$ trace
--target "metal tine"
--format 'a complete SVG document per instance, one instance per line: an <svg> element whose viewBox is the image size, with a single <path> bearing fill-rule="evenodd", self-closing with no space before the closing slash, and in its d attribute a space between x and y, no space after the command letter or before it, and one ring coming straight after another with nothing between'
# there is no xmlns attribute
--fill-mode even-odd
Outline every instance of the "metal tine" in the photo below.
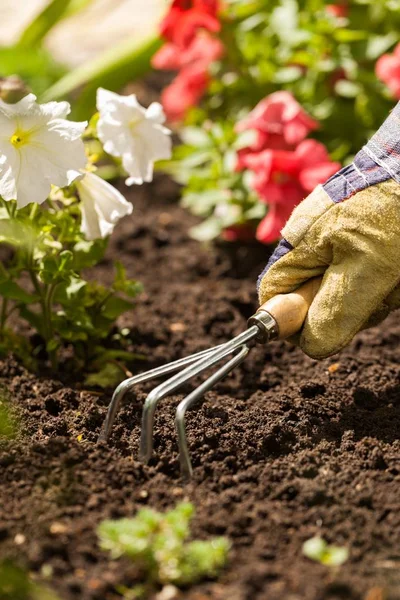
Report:
<svg viewBox="0 0 400 600"><path fill-rule="evenodd" d="M154 415L158 402L179 388L184 383L212 366L233 352L239 347L247 343L256 338L259 334L259 328L254 325L234 338L188 367L181 372L175 375L152 390L147 397L143 408L142 419L142 426L139 455L139 459L146 464L150 460L153 449L153 437Z"/></svg>
<svg viewBox="0 0 400 600"><path fill-rule="evenodd" d="M161 366L129 378L120 383L114 392L108 410L107 415L97 442L106 442L109 436L114 422L122 401L126 393L132 389L137 384L151 380L167 374L173 373L195 362L201 358L211 353L225 345L225 343L217 346L198 352L187 357L176 360Z"/></svg>
<svg viewBox="0 0 400 600"><path fill-rule="evenodd" d="M208 391L221 380L231 371L245 360L250 350L250 348L245 344L237 355L236 355L217 371L213 374L181 401L176 411L175 423L178 436L179 452L179 456L181 472L182 477L186 479L190 479L193 472L187 441L185 422L185 415L187 410L192 408L204 395Z"/></svg>

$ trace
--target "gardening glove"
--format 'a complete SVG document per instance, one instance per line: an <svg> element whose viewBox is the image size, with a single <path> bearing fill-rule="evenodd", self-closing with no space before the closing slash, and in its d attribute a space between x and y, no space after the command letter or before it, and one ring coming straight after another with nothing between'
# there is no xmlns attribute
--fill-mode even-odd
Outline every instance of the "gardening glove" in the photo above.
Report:
<svg viewBox="0 0 400 600"><path fill-rule="evenodd" d="M293 212L282 232L284 238L276 249L259 279L258 286L260 305L278 294L292 292L311 277L322 276L321 286L312 303L302 329L291 341L298 343L303 351L313 358L320 359L336 353L349 343L358 330L377 324L393 310L400 307L400 172L400 102L385 123L370 141L356 156L352 164L338 172L323 185L319 185Z"/></svg>

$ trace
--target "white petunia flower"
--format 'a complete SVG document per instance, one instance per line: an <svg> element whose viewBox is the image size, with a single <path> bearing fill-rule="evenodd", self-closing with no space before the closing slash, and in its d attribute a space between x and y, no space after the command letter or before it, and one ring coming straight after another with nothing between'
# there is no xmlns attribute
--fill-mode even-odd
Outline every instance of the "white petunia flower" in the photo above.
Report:
<svg viewBox="0 0 400 600"><path fill-rule="evenodd" d="M71 122L64 119L70 112L69 102L51 102L40 105L36 103L36 96L29 94L15 104L8 104L0 99L0 195L7 201L15 199L20 209L31 202L41 204L48 197L52 184L61 188L72 183L80 174L79 170L85 166L87 160L81 137L87 122Z"/></svg>
<svg viewBox="0 0 400 600"><path fill-rule="evenodd" d="M171 155L171 147L170 130L163 126L165 117L162 106L158 103L153 103L146 109L138 103L135 93L125 97L99 87L97 94L97 108L100 114L97 127L97 132L106 152L113 156L122 158L122 164L129 176L126 181L126 185L139 184L152 181L154 162L161 159L169 159Z"/></svg>
<svg viewBox="0 0 400 600"><path fill-rule="evenodd" d="M81 207L82 219L81 230L85 235L87 240L93 240L106 237L111 234L116 223L124 216L132 213L133 207L116 188L98 176L90 172L86 172L84 176L76 184L77 189L81 202Z"/></svg>

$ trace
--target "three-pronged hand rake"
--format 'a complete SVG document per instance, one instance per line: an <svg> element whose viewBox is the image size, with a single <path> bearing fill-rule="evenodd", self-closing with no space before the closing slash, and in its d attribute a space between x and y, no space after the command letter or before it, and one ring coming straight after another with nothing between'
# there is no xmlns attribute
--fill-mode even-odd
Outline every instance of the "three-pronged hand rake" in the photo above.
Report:
<svg viewBox="0 0 400 600"><path fill-rule="evenodd" d="M153 449L153 430L155 410L159 401L179 389L183 384L224 359L232 356L228 361L180 402L176 411L175 423L178 437L180 463L182 476L189 479L192 474L192 467L186 438L185 417L186 411L194 406L203 396L210 389L245 359L254 343L264 344L275 339L284 339L296 333L302 326L309 307L320 285L320 278L315 278L310 280L295 292L276 296L261 306L248 322L249 328L228 342L175 361L127 379L120 384L114 392L98 442L107 440L123 397L137 384L163 376L176 373L151 391L145 400L142 416L142 426L139 455L140 460L146 464L150 459Z"/></svg>

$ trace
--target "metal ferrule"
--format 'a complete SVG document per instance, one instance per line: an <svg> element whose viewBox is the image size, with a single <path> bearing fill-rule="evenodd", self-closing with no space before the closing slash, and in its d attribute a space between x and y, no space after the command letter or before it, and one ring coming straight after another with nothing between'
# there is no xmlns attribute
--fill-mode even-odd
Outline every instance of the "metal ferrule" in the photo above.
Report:
<svg viewBox="0 0 400 600"><path fill-rule="evenodd" d="M256 343L264 344L275 339L279 338L279 328L277 323L275 319L271 314L266 311L262 309L249 318L248 323L249 327L254 325L258 327L259 333L255 339Z"/></svg>

